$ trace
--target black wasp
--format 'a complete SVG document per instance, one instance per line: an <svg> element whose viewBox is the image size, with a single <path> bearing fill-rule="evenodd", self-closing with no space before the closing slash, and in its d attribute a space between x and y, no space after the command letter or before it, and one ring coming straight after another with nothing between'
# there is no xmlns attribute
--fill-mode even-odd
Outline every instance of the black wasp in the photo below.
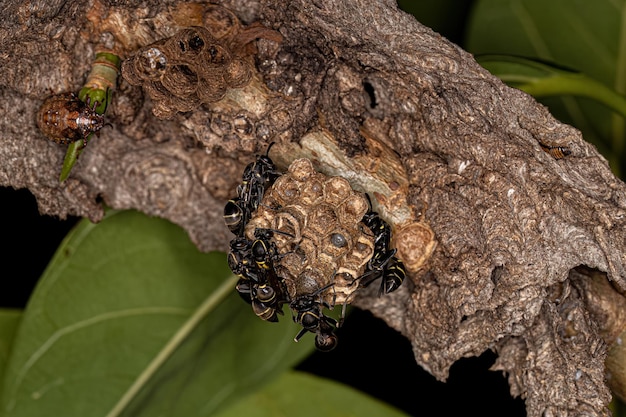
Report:
<svg viewBox="0 0 626 417"><path fill-rule="evenodd" d="M254 234L255 238L251 248L252 256L259 268L264 269L273 269L273 262L277 260L282 256L279 253L275 243L271 240L275 233L277 233L293 238L295 237L288 233L278 230L263 228L256 228Z"/></svg>
<svg viewBox="0 0 626 417"><path fill-rule="evenodd" d="M273 141L268 147L265 155L258 156L256 160L246 166L242 178L242 182L237 189L237 193L240 207L249 209L249 213L254 212L260 204L264 195L265 189L273 184L273 183L281 174L276 168L273 162L269 157L269 152L274 143Z"/></svg>
<svg viewBox="0 0 626 417"><path fill-rule="evenodd" d="M224 219L225 223L231 232L237 236L243 236L245 227L254 212L260 205L267 187L271 186L273 183L281 174L276 168L273 162L269 157L269 151L274 143L271 143L268 147L265 155L258 156L256 160L246 166L242 178L242 182L237 188L237 196L228 201L224 209Z"/></svg>
<svg viewBox="0 0 626 417"><path fill-rule="evenodd" d="M371 202L369 195L365 194L371 207L364 216L361 222L371 230L374 235L374 253L367 265L364 274L359 277L359 282L361 286L365 287L377 279L382 278L381 283L380 292L386 294L395 291L402 283L406 275L403 263L395 256L397 249L390 249L390 245L392 233L391 227L377 213L372 210Z"/></svg>
<svg viewBox="0 0 626 417"><path fill-rule="evenodd" d="M256 283L241 277L237 284L236 290L243 299L251 305L254 312L258 317L264 320L272 322L278 322L277 314L283 314L282 309L282 305L288 301L281 298L284 291L280 282L277 287L281 290L277 292L272 286L267 283Z"/></svg>
<svg viewBox="0 0 626 417"><path fill-rule="evenodd" d="M231 270L240 277L236 289L242 298L251 305L255 314L265 321L278 321L277 314L282 314L282 305L287 301L285 295L286 291L283 287L282 281L277 277L273 268L265 268L260 265L272 265L270 260L265 257L269 256L264 253L259 258L258 239L253 242L243 237L237 237L231 241L228 263ZM276 249L272 249L273 254Z"/></svg>
<svg viewBox="0 0 626 417"><path fill-rule="evenodd" d="M290 304L291 309L295 312L294 321L303 327L294 339L297 343L306 332L311 332L315 333L315 345L318 350L323 351L329 351L335 348L338 340L333 330L338 326L336 320L323 314L323 307L330 308L326 303L321 300L320 294L335 284L331 283L321 288L310 294L302 295L294 299Z"/></svg>
<svg viewBox="0 0 626 417"><path fill-rule="evenodd" d="M232 233L238 236L242 236L244 232L244 228L248 221L251 213L249 209L244 210L244 209L238 196L228 201L224 209L224 220L226 225Z"/></svg>
<svg viewBox="0 0 626 417"><path fill-rule="evenodd" d="M242 179L242 183L238 188L238 194L243 203L251 205L252 210L256 209L261 202L265 188L273 183L281 174L276 168L273 162L269 157L269 152L274 143L273 141L268 147L265 155L261 155L253 162L247 165L244 171Z"/></svg>
<svg viewBox="0 0 626 417"><path fill-rule="evenodd" d="M270 321L277 321L276 313L282 314L282 304L288 301L286 296L287 292L284 288L282 281L278 276L274 268L274 261L280 258L276 244L270 240L275 233L279 233L294 237L286 233L276 230L261 228L257 228L254 233L255 239L251 246L251 254L257 268L257 273L260 278L257 285L252 286L253 299L252 306L255 314L263 319Z"/></svg>
<svg viewBox="0 0 626 417"><path fill-rule="evenodd" d="M230 241L230 250L228 256L228 264L232 272L242 278L258 282L258 277L256 265L252 256L252 243L244 237L238 237Z"/></svg>
<svg viewBox="0 0 626 417"><path fill-rule="evenodd" d="M381 255L376 253L368 263L365 273L359 277L360 285L366 287L375 280L382 277L380 292L387 294L396 290L402 283L406 276L403 262L395 256L396 249L393 249Z"/></svg>
<svg viewBox="0 0 626 417"><path fill-rule="evenodd" d="M278 321L277 314L282 314L282 305L287 302L282 281L277 277L273 267L273 262L278 256L278 251L275 245L271 240L274 231L267 229L256 229L254 240L250 240L245 237L245 228L253 213L260 205L267 187L271 186L280 174L268 154L273 142L268 147L265 155L258 156L256 160L246 166L242 178L242 182L237 188L237 196L228 201L224 209L224 220L229 230L237 237L230 242L230 249L228 257L228 263L231 270L240 277L236 289L242 298L252 305L253 310L258 317L268 321Z"/></svg>
<svg viewBox="0 0 626 417"><path fill-rule="evenodd" d="M390 245L391 237L391 227L385 221L381 219L377 212L372 210L371 201L369 195L365 194L367 198L370 208L361 221L364 224L371 230L374 235L374 240L375 252L383 252L387 251Z"/></svg>

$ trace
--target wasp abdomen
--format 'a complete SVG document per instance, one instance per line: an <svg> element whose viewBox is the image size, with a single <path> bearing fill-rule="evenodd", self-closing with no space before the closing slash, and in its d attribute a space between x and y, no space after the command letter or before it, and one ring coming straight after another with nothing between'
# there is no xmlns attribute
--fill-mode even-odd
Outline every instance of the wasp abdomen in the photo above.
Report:
<svg viewBox="0 0 626 417"><path fill-rule="evenodd" d="M560 146L553 146L541 145L542 149L549 154L555 159L559 160L564 158L567 156L571 155L571 151L568 147Z"/></svg>

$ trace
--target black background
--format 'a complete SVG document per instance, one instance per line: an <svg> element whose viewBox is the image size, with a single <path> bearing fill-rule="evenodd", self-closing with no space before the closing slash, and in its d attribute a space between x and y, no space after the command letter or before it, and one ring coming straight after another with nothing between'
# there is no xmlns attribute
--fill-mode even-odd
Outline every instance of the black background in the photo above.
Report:
<svg viewBox="0 0 626 417"><path fill-rule="evenodd" d="M436 380L416 364L409 342L398 333L367 312L353 309L342 328L338 329L339 345L334 351L327 353L316 352L298 366L299 370L334 379L352 386L393 405L412 415L426 415L453 416L474 413L484 416L525 416L523 400L510 398L507 381L501 372L487 371L495 359L494 353L487 352L478 358L469 358L461 360L452 367L448 381L444 383ZM72 218L64 220L39 215L35 199L29 191L0 188L0 220L3 233L1 256L3 267L4 287L0 294L0 307L23 308L36 283L61 241L78 219Z"/></svg>

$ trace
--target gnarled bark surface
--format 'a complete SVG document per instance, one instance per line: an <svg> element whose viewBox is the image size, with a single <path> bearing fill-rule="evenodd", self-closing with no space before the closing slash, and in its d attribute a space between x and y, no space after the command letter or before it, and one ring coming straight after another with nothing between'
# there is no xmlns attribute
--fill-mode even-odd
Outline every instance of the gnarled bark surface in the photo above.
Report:
<svg viewBox="0 0 626 417"><path fill-rule="evenodd" d="M154 117L141 89L122 82L107 116L112 125L86 147L69 180L60 186L58 176L65 149L45 139L35 126L35 113L49 92L78 91L98 47L109 47L126 58L135 50L199 21L203 8L172 1L155 7L151 1L96 1L92 4L59 1L9 2L0 13L1 100L0 184L28 188L37 198L41 212L62 217L72 214L99 220L102 216L101 200L115 208L132 208L168 219L184 227L201 250L225 250L231 236L222 221L223 205L241 179L242 168L273 141L271 157L283 167L300 156L311 156L318 171L346 176L355 188L373 193L378 211L396 228L399 253L411 263L409 278L399 291L379 299L374 291L360 296L355 304L372 311L411 340L417 362L442 381L456 360L492 349L500 354L495 368L508 373L512 394L525 397L528 415L605 415L610 395L604 381L606 346L580 284L571 289L581 265L604 272L620 292L626 291L625 241L626 186L613 176L605 160L574 129L555 120L546 109L524 93L507 87L476 64L472 56L397 9L394 1L293 0L286 5L279 0L223 2L247 24L257 20L281 33L284 41L258 40L254 79L246 87L227 92L225 99L164 121ZM543 150L547 147L568 147L572 154L558 160Z"/></svg>

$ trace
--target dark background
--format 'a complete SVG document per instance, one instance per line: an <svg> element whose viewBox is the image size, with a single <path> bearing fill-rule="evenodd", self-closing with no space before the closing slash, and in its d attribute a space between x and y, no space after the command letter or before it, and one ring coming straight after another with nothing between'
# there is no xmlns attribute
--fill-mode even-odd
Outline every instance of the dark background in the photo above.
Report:
<svg viewBox="0 0 626 417"><path fill-rule="evenodd" d="M299 365L298 369L343 382L393 405L412 415L424 415L424 410L432 410L439 416L469 415L474 414L485 416L525 416L523 400L510 398L506 379L501 372L487 371L495 359L494 353L487 352L478 358L463 359L455 364L446 383L439 382L416 364L408 340L369 313L354 308L344 326L338 330L339 344L335 350L329 353L316 352ZM0 294L0 307L23 308L38 279L65 235L79 219L73 218L63 220L39 214L35 199L29 191L0 187L0 226L4 236L0 256L3 267L4 287Z"/></svg>

